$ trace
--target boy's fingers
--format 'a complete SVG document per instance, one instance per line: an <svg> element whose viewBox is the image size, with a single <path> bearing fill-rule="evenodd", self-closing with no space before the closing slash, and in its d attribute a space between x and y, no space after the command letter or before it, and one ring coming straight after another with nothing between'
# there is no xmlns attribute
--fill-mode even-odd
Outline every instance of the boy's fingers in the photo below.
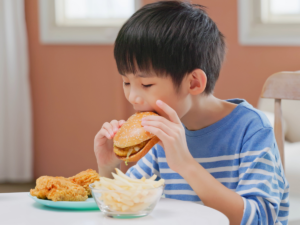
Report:
<svg viewBox="0 0 300 225"><path fill-rule="evenodd" d="M173 109L165 103L163 101L159 100L157 100L156 103L169 117L172 122L179 124L181 123L179 118L175 110Z"/></svg>
<svg viewBox="0 0 300 225"><path fill-rule="evenodd" d="M165 124L167 125L165 126L172 127L173 124L174 123L169 120L161 116L146 116L148 117L144 117L142 120L142 122L145 121L159 121Z"/></svg>
<svg viewBox="0 0 300 225"><path fill-rule="evenodd" d="M113 127L110 123L106 122L105 122L102 127L102 129L105 129L109 132L110 136L114 136Z"/></svg>
<svg viewBox="0 0 300 225"><path fill-rule="evenodd" d="M95 137L94 142L95 146L102 145L104 142L105 144L105 140L102 139L110 139L112 138L108 132L104 129L101 129L97 134Z"/></svg>
<svg viewBox="0 0 300 225"><path fill-rule="evenodd" d="M171 128L166 125L165 123L158 121L143 121L142 124L144 126L149 126L154 127L160 129L168 135L171 136L173 136L173 132Z"/></svg>
<svg viewBox="0 0 300 225"><path fill-rule="evenodd" d="M123 120L118 121L116 120L112 120L110 123L106 122L105 122L100 130L97 134L95 138L96 139L100 139L104 137L104 136L109 139L111 139L113 138L115 134L125 121Z"/></svg>
<svg viewBox="0 0 300 225"><path fill-rule="evenodd" d="M117 120L113 120L109 123L112 125L112 129L115 134L117 132L119 128L119 124Z"/></svg>
<svg viewBox="0 0 300 225"><path fill-rule="evenodd" d="M120 127L127 121L123 120L120 120L119 123L119 127Z"/></svg>
<svg viewBox="0 0 300 225"><path fill-rule="evenodd" d="M104 136L108 139L110 139L114 136L111 136L109 132L105 129L103 129L99 132L103 135L101 136Z"/></svg>
<svg viewBox="0 0 300 225"><path fill-rule="evenodd" d="M169 140L169 136L163 131L162 130L155 127L149 126L144 126L144 129L149 132L155 135L163 142L167 141Z"/></svg>

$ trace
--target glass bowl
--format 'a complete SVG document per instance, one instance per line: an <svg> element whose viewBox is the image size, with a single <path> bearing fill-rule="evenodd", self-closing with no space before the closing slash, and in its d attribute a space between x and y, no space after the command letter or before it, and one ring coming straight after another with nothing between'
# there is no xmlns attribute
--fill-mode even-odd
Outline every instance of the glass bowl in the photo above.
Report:
<svg viewBox="0 0 300 225"><path fill-rule="evenodd" d="M160 199L163 193L164 185L156 188L135 190L109 190L101 188L97 188L94 184L90 184L89 186L92 192L92 195L102 213L103 213L107 216L115 218L136 218L145 216L151 213Z"/></svg>

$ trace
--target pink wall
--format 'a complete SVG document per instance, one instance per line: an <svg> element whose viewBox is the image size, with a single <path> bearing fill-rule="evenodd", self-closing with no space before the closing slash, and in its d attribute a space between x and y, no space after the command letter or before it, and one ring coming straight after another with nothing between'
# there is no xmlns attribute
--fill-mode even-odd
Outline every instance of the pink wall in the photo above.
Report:
<svg viewBox="0 0 300 225"><path fill-rule="evenodd" d="M104 122L114 119L126 119L130 114L130 107L123 96L120 76L117 71L113 56L113 46L103 45L42 45L39 41L38 6L38 0L26 0L25 5L29 47L30 63L30 79L32 91L34 131L34 167L35 177L43 175L55 175L70 176L82 170L90 168L97 169L93 151L93 138ZM244 98L252 104L256 105L263 84L267 77L276 71L291 70L300 70L299 60L300 56L300 47L261 47L239 46L237 36L237 0L222 1L218 0L196 0L192 3L202 4L208 6L208 12L226 37L228 49L228 54L215 90L215 95L221 99L234 98ZM145 3L154 2L144 0Z"/></svg>

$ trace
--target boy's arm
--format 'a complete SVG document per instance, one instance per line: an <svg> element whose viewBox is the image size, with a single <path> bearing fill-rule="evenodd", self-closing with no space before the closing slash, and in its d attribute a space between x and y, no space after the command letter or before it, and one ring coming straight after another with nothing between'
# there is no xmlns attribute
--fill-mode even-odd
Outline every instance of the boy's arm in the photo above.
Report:
<svg viewBox="0 0 300 225"><path fill-rule="evenodd" d="M251 138L244 143L240 156L239 175L239 180L235 192L222 185L200 165L194 160L187 168L183 170L182 175L187 181L203 202L207 206L214 208L224 213L229 219L231 224L277 224L278 221L282 224L287 224L288 220L289 208L288 196L289 186L284 176L277 148L275 144L272 128L263 128L255 133Z"/></svg>
<svg viewBox="0 0 300 225"><path fill-rule="evenodd" d="M240 154L239 177L239 182L235 191L243 197L245 209L242 224L246 224L247 220L254 224L288 224L289 202L288 198L289 194L289 185L285 177L274 135L273 129L270 127L264 127L257 131L244 143Z"/></svg>
<svg viewBox="0 0 300 225"><path fill-rule="evenodd" d="M242 197L240 195L229 189L222 184L216 179L195 160L193 160L184 168L180 174L188 183L199 197L204 204L204 205L215 209L223 213L227 216L229 220L231 225L237 225L241 224L243 213L244 205Z"/></svg>
<svg viewBox="0 0 300 225"><path fill-rule="evenodd" d="M124 174L132 167L138 163L136 162L128 162L128 165L125 165L125 162L123 161L117 166L110 166L110 165L106 167L102 167L98 166L98 172L101 176L109 178L113 178L112 173L115 173L115 169L116 167L120 169Z"/></svg>
<svg viewBox="0 0 300 225"><path fill-rule="evenodd" d="M109 166L103 167L98 166L98 171L99 175L104 177L113 179L112 173L116 173L115 168L119 168L125 175L129 170L131 168L137 164L137 162L128 162L128 165L125 165L125 163L123 160L119 165L115 166L107 165ZM139 177L142 178L142 177L143 176Z"/></svg>

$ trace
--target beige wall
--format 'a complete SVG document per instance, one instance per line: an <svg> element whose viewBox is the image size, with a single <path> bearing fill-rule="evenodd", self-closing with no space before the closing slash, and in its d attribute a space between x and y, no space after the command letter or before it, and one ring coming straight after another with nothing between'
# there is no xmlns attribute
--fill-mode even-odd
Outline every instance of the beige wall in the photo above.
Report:
<svg viewBox="0 0 300 225"><path fill-rule="evenodd" d="M80 45L42 45L39 41L38 12L38 0L25 0L25 4L30 58L30 79L32 91L34 131L34 169L35 177L43 175L55 175L70 176L82 170L90 168L96 169L96 163L93 151L93 138L104 122L114 119L126 119L129 114L130 107L126 102L122 92L120 75L118 75L113 56L113 46L92 45L88 46ZM300 70L300 47L259 47L239 46L237 38L237 0L231 0L223 1L219 0L194 0L193 3L207 5L209 14L215 21L227 39L228 53L215 92L216 96L223 99L232 98L244 98L252 104L256 105L263 83L268 76L275 72L285 70Z"/></svg>

